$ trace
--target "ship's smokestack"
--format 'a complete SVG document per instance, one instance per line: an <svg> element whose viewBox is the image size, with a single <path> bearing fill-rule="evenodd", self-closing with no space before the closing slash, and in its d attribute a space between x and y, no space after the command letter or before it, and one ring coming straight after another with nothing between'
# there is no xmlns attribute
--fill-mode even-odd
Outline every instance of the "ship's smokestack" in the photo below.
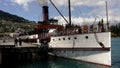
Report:
<svg viewBox="0 0 120 68"><path fill-rule="evenodd" d="M38 1L42 7L43 12L42 10L43 16L43 21L44 23L48 23L49 14L48 13L48 0L38 0Z"/></svg>
<svg viewBox="0 0 120 68"><path fill-rule="evenodd" d="M44 6L42 7L43 11L43 21L44 23L48 23L49 14L48 13L48 6Z"/></svg>

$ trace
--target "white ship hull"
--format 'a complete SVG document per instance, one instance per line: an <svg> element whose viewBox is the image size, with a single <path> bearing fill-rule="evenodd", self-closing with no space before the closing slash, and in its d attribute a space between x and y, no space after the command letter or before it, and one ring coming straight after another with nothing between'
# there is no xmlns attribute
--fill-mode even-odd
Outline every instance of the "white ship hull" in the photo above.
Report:
<svg viewBox="0 0 120 68"><path fill-rule="evenodd" d="M110 32L104 32L100 33L95 33L83 34L71 35L63 36L51 37L51 40L49 44L50 48L52 48L52 53L57 56L66 58L78 60L83 61L94 63L108 66L111 66L111 36ZM101 42L104 46L105 47L100 46L99 42Z"/></svg>

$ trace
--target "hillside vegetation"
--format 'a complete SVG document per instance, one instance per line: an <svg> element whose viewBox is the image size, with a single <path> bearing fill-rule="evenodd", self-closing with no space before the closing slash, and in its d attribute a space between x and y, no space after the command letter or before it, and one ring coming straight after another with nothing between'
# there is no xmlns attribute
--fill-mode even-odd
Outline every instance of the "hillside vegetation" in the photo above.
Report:
<svg viewBox="0 0 120 68"><path fill-rule="evenodd" d="M0 10L0 20L4 20L9 21L22 23L29 23L30 21L16 15L13 15L6 12Z"/></svg>
<svg viewBox="0 0 120 68"><path fill-rule="evenodd" d="M33 21L30 21L21 17L20 17L16 15L11 14L0 10L0 33L10 33L15 32L19 33L20 32L24 32L22 33L26 32L26 33L34 29L34 26L37 24Z"/></svg>

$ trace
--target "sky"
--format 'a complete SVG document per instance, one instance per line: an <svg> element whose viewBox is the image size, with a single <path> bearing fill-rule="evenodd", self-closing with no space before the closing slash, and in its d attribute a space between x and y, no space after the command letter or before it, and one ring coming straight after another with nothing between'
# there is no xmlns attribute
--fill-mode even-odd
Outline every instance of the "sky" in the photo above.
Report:
<svg viewBox="0 0 120 68"><path fill-rule="evenodd" d="M107 1L108 7L108 15L109 21L120 21L120 0L75 0L71 0L71 6L72 24L77 24L81 25L84 21L84 24L88 23L86 22L93 23L96 17L96 21L97 20L105 19L103 20L106 21L106 4L105 2ZM15 15L22 17L31 21L37 21L35 22L41 21L43 20L42 15L42 9L41 9L43 5L48 5L49 7L49 18L53 18L58 19L59 23L60 24L64 24L66 23L60 15L49 1L50 0L0 0L0 10L2 10L6 12L8 12ZM52 0L53 2L65 17L68 21L68 3L67 5L68 0Z"/></svg>

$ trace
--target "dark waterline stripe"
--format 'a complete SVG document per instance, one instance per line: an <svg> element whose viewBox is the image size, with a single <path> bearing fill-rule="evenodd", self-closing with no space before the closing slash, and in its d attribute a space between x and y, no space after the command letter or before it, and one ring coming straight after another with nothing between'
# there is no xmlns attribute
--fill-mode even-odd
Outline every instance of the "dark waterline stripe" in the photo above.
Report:
<svg viewBox="0 0 120 68"><path fill-rule="evenodd" d="M111 48L110 47L100 48L102 47L97 48L99 47L96 48L92 47L87 48L75 47L74 48L66 47L62 48L64 47L54 47L50 49L57 50L74 50L87 51L110 51Z"/></svg>

